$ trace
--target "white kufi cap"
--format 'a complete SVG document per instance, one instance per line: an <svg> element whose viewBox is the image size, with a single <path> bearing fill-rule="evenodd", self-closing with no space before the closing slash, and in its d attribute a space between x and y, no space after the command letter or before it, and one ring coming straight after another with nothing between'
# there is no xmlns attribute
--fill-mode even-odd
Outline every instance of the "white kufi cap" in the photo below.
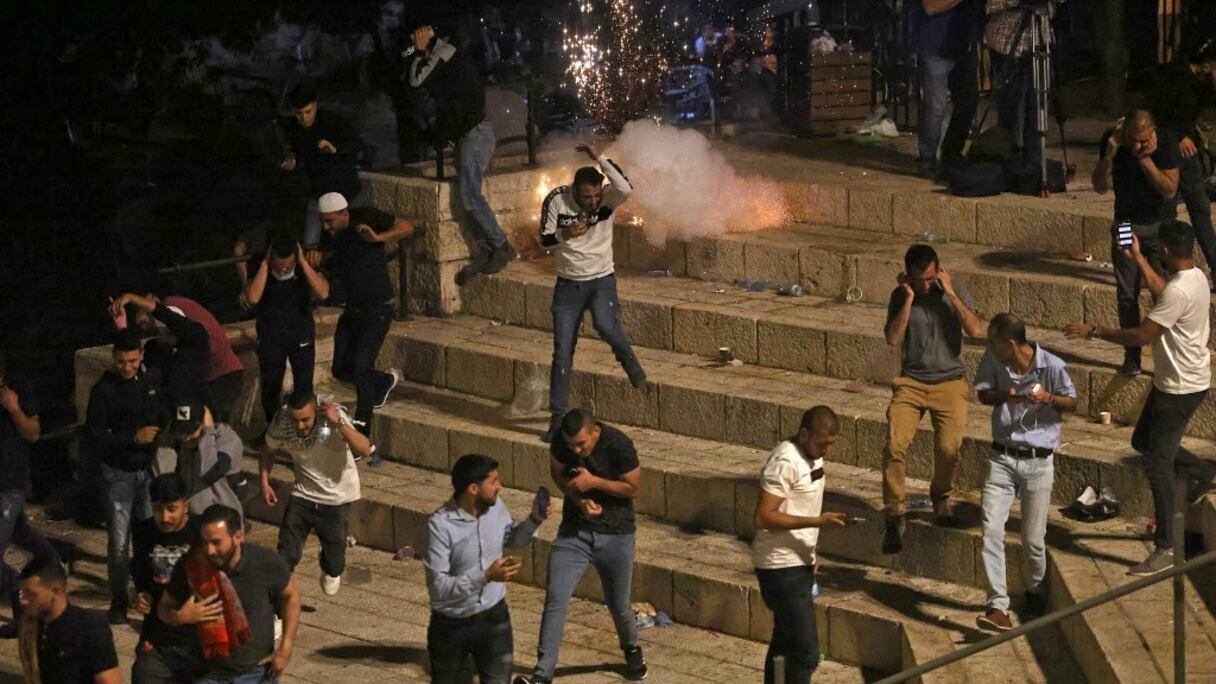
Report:
<svg viewBox="0 0 1216 684"><path fill-rule="evenodd" d="M330 192L321 196L318 200L318 209L319 213L330 213L340 211L348 208L348 203L345 197L341 193L335 192Z"/></svg>

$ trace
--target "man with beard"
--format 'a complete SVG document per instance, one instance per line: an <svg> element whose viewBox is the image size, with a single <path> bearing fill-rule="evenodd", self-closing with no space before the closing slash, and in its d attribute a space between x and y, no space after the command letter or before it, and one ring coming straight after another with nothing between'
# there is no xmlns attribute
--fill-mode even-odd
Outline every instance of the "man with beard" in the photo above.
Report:
<svg viewBox="0 0 1216 684"><path fill-rule="evenodd" d="M369 439L356 429L345 408L329 400L319 408L316 396L310 390L293 392L291 399L275 418L267 433L267 449L260 457L261 488L266 505L274 507L279 503L270 479L276 455L290 456L295 474L293 487L279 531L277 550L292 571L298 563L309 531L315 531L320 542L321 587L324 593L331 596L337 593L344 568L350 504L360 498L360 481L353 452L362 457L370 456L371 447Z"/></svg>
<svg viewBox="0 0 1216 684"><path fill-rule="evenodd" d="M109 627L101 616L70 603L67 594L67 579L65 569L57 560L36 558L24 567L21 573L21 603L25 614L32 622L23 624L20 650L27 681L39 681L45 684L122 684L116 653Z"/></svg>
<svg viewBox="0 0 1216 684"><path fill-rule="evenodd" d="M520 558L502 555L503 548L518 548L529 544L538 527L549 516L551 504L547 502L547 493L538 493L529 517L516 524L498 494L502 488L496 460L480 454L465 454L453 465L451 477L455 495L430 517L425 565L432 613L427 638L433 681L437 684L456 682L464 661L472 655L482 684L507 684L513 666L513 640L509 612L505 601L506 583L521 569Z"/></svg>
<svg viewBox="0 0 1216 684"><path fill-rule="evenodd" d="M131 574L137 591L136 608L144 617L132 672L132 683L137 684L184 684L190 682L193 665L200 657L195 631L187 626L171 627L161 621L156 610L175 565L187 552L198 533L198 517L190 516L185 483L176 474L170 473L156 478L148 485L153 516L137 524L133 532L134 553L131 565Z"/></svg>
<svg viewBox="0 0 1216 684"><path fill-rule="evenodd" d="M245 542L239 512L218 503L208 508L201 516L199 538L195 546L175 564L169 582L157 606L158 617L169 626L195 625L204 657L200 676L195 677L196 684L248 684L275 683L285 670L292 656L300 615L301 595L287 565L277 553ZM276 605L281 606L284 628L281 644L275 649L274 620Z"/></svg>

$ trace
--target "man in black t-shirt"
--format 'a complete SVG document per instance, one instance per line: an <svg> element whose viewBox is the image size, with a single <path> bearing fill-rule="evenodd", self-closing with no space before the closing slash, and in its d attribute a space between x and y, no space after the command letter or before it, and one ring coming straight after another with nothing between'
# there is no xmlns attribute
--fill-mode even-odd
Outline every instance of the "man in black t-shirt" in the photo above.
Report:
<svg viewBox="0 0 1216 684"><path fill-rule="evenodd" d="M1117 224L1129 221L1140 244L1140 252L1147 257L1154 270L1163 273L1158 236L1160 221L1171 217L1174 210L1173 199L1178 191L1181 159L1176 137L1163 131L1160 136L1152 114L1143 110L1133 110L1126 115L1116 127L1104 135L1100 159L1094 171L1092 180L1095 191L1102 194L1113 188L1115 194L1114 223L1111 230L1112 240L1111 257L1116 279L1118 313L1121 328L1136 328L1140 323L1139 296L1142 280L1138 265L1118 244ZM1139 375L1141 368L1141 351L1139 347L1126 347L1124 361L1118 372L1127 377Z"/></svg>
<svg viewBox="0 0 1216 684"><path fill-rule="evenodd" d="M328 235L326 247L332 250L346 295L345 309L339 320L335 334L332 372L336 379L356 385L357 405L354 420L357 428L365 435L370 435L372 412L384 404L400 378L400 372L394 368L385 373L375 369L376 360L392 319L394 295L387 269L385 245L413 235L416 228L408 221L370 207L350 207L345 197L337 193L330 193L320 198L321 217ZM373 451L373 465L379 462Z"/></svg>
<svg viewBox="0 0 1216 684"><path fill-rule="evenodd" d="M238 645L234 634L229 633L231 651L227 656L207 659L195 679L196 684L275 682L284 672L292 655L300 616L301 598L298 588L285 562L277 553L245 542L239 512L220 504L215 504L202 513L199 523L199 544L208 564L231 580L252 637ZM199 596L188 577L187 566L195 556L189 553L178 560L157 606L158 618L171 627L188 625L197 630L197 625L222 619L225 610L223 597L218 594ZM275 648L274 621L276 605L281 607L283 623L282 642Z"/></svg>
<svg viewBox="0 0 1216 684"><path fill-rule="evenodd" d="M154 478L149 487L153 517L139 523L134 529L134 557L130 566L137 593L136 609L145 616L132 670L132 681L136 684L186 684L190 682L194 667L201 659L196 630L191 626L170 627L160 620L155 609L177 563L188 551L198 533L197 519L190 516L186 486L178 475L170 473Z"/></svg>
<svg viewBox="0 0 1216 684"><path fill-rule="evenodd" d="M34 559L21 571L21 601L26 615L36 621L28 631L23 627L21 640L36 639L36 645L23 643L22 652L33 651L36 647L37 667L42 684L121 684L122 680L110 629L101 615L70 604L68 600L66 571L57 560ZM28 668L34 664L22 662Z"/></svg>
<svg viewBox="0 0 1216 684"><path fill-rule="evenodd" d="M58 555L43 536L33 529L24 514L25 492L29 482L31 445L40 438L39 404L33 391L22 379L8 374L5 358L0 354L0 551L10 544L16 544L29 551L38 559L48 562L58 562ZM18 599L19 585L17 572L0 558L0 583L9 595L13 609L14 623L0 627L0 638L13 638L17 636L15 625L21 615L21 605Z"/></svg>
<svg viewBox="0 0 1216 684"><path fill-rule="evenodd" d="M547 590L540 632L537 664L533 675L516 677L516 684L547 684L553 680L569 602L589 563L594 565L601 580L606 603L612 615L626 662L625 677L631 680L643 679L648 671L637 637L636 623L630 600L635 541L635 520L632 501L640 492L641 472L636 450L631 440L619 430L596 421L591 412L573 408L561 421L561 438L552 441L550 468L552 479L565 496L561 525L549 557Z"/></svg>
<svg viewBox="0 0 1216 684"><path fill-rule="evenodd" d="M314 301L327 299L329 295L329 282L309 264L300 245L274 244L245 291L245 299L255 310L262 402L267 425L272 421L281 404L282 387L287 363L291 363L294 390L312 394L315 359L315 322L313 317Z"/></svg>

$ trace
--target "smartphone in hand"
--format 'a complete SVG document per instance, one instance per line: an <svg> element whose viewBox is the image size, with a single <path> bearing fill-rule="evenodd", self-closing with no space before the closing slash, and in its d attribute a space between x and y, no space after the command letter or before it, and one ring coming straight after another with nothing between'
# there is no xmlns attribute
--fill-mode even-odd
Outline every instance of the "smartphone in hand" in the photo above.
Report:
<svg viewBox="0 0 1216 684"><path fill-rule="evenodd" d="M544 486L540 486L537 490L535 498L536 504L540 511L547 511L551 501L551 495L548 489Z"/></svg>
<svg viewBox="0 0 1216 684"><path fill-rule="evenodd" d="M1122 249L1129 249L1132 245L1132 238L1133 232L1132 223L1127 221L1123 221L1116 224L1116 230L1118 246Z"/></svg>

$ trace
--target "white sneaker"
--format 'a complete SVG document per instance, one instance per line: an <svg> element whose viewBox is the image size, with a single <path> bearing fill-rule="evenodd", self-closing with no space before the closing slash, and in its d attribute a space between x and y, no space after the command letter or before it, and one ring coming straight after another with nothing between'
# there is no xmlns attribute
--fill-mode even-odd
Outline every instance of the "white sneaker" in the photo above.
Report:
<svg viewBox="0 0 1216 684"><path fill-rule="evenodd" d="M883 119L882 121L871 129L871 133L880 136L890 138L897 138L900 134L894 122L889 119Z"/></svg>
<svg viewBox="0 0 1216 684"><path fill-rule="evenodd" d="M341 576L332 577L322 573L320 580L320 585L325 595L332 596L338 592L341 580Z"/></svg>

